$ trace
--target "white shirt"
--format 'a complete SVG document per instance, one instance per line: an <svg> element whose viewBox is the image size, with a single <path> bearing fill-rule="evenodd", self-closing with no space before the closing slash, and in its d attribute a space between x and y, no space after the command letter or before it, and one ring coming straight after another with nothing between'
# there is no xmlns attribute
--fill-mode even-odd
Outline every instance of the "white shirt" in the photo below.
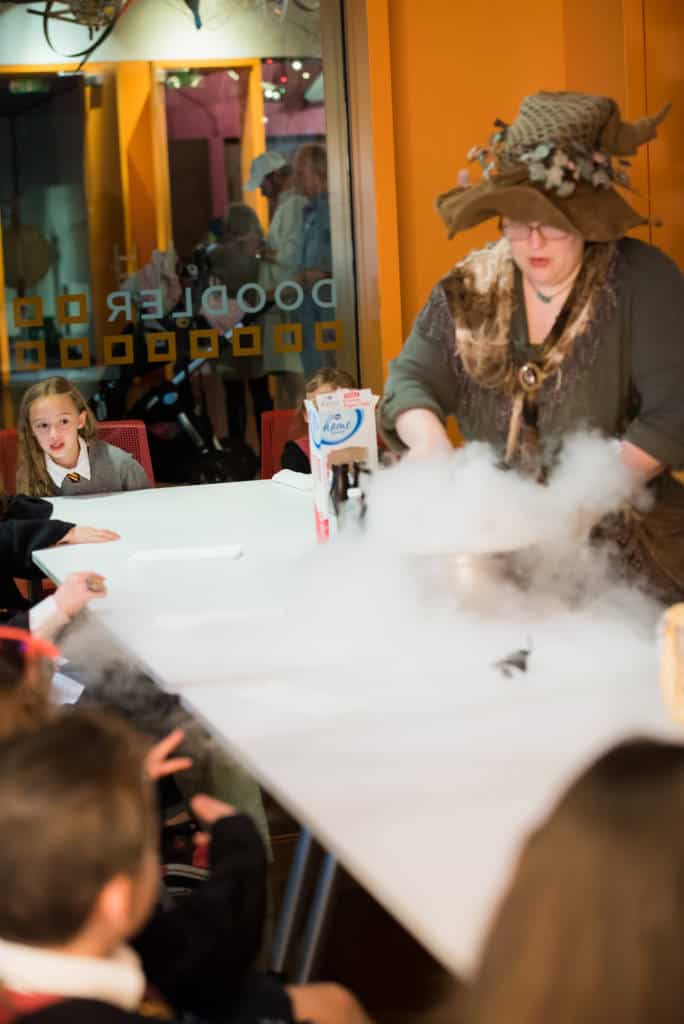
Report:
<svg viewBox="0 0 684 1024"><path fill-rule="evenodd" d="M126 1010L135 1010L139 1005L145 992L146 982L138 956L132 948L123 944L108 958L100 958L76 956L22 944L0 940L0 977L7 988L17 993L40 994L78 998L98 999Z"/></svg>
<svg viewBox="0 0 684 1024"><path fill-rule="evenodd" d="M45 456L45 462L47 471L55 485L60 489L66 476L71 473L77 473L89 481L91 477L91 471L87 445L83 439L79 436L79 447L80 451L78 460L76 466L71 469L65 468L54 461L46 451Z"/></svg>

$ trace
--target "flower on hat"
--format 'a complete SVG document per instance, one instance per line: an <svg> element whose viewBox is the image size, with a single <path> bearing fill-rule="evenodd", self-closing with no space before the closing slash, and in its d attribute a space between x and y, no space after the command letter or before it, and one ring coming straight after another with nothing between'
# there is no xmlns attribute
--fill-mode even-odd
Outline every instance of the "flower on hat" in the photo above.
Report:
<svg viewBox="0 0 684 1024"><path fill-rule="evenodd" d="M587 182L597 189L610 188L614 183L626 188L631 187L628 171L629 161L620 160L620 166L614 168L610 155L604 150L597 148L588 149L580 145L567 144L557 145L552 142L523 143L506 149L506 163L509 167L512 160L526 166L530 181L556 193L559 198L566 198L574 193L577 183L581 181ZM499 130L492 135L489 146L472 146L468 154L468 162L479 162L483 170L483 177L488 181L498 168L498 157L506 137L507 125L497 120L495 124Z"/></svg>

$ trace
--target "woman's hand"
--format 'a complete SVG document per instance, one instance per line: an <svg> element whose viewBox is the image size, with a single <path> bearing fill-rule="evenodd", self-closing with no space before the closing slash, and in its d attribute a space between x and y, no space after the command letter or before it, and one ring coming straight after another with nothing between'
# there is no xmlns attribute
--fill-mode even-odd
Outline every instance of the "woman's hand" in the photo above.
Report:
<svg viewBox="0 0 684 1024"><path fill-rule="evenodd" d="M632 471L640 483L645 483L661 473L665 468L664 464L640 448L624 439L621 443L621 455L623 463Z"/></svg>
<svg viewBox="0 0 684 1024"><path fill-rule="evenodd" d="M409 450L408 457L412 460L427 459L447 454L454 450L445 428L437 416L430 409L417 408L406 410L398 415L395 425L396 432Z"/></svg>
<svg viewBox="0 0 684 1024"><path fill-rule="evenodd" d="M74 616L94 597L102 597L106 595L105 578L95 573L87 572L70 573L54 593L54 598L61 612L70 619Z"/></svg>
<svg viewBox="0 0 684 1024"><path fill-rule="evenodd" d="M151 780L156 781L171 774L189 769L192 765L192 759L188 757L169 757L185 739L183 729L177 728L150 749L145 759L145 769L148 776Z"/></svg>
<svg viewBox="0 0 684 1024"><path fill-rule="evenodd" d="M106 529L102 529L86 526L75 526L69 531L59 543L62 544L81 544L104 543L120 539L120 535L113 531Z"/></svg>

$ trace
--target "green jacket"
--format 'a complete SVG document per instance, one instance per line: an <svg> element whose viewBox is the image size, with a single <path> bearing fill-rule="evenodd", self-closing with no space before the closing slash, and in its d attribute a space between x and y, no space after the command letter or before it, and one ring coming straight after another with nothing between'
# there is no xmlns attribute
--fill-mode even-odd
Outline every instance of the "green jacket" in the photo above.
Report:
<svg viewBox="0 0 684 1024"><path fill-rule="evenodd" d="M549 379L538 394L540 436L548 441L580 427L595 428L608 435L623 437L675 471L684 469L684 277L672 260L658 249L629 237L619 241L614 286L617 300L575 345L564 362L560 380ZM449 274L433 290L399 356L392 363L379 413L381 431L391 448L403 448L394 426L399 413L416 407L431 410L443 422L453 414L466 440L481 440L503 449L510 419L511 397L482 387L467 375L455 348L454 328L445 289L449 281ZM684 488L667 472L654 483L657 508L647 527L658 534L654 545L669 551L665 557L684 589ZM516 275L517 303L510 323L510 342L520 363L535 359L537 350L529 342L520 274Z"/></svg>

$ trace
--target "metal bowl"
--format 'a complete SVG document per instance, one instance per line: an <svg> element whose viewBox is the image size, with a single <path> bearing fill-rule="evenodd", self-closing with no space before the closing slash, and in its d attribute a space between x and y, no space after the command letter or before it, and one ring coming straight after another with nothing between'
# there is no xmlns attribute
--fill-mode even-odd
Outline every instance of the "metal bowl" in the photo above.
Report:
<svg viewBox="0 0 684 1024"><path fill-rule="evenodd" d="M409 577L416 589L418 601L428 606L486 602L492 598L496 589L504 585L510 585L525 589L528 585L535 560L534 548L525 547L518 550L487 552L468 552L413 553L405 556L404 562Z"/></svg>

